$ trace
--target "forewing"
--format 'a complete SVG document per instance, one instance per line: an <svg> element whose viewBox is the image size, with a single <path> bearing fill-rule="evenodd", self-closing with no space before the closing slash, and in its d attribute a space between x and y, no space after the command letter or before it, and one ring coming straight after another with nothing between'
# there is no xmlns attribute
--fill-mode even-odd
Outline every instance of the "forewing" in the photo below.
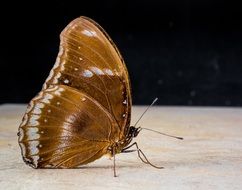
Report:
<svg viewBox="0 0 242 190"><path fill-rule="evenodd" d="M96 159L107 153L107 148L110 144L112 139L118 136L119 132L116 122L108 112L101 105L88 95L80 92L67 86L58 85L41 91L30 103L19 130L19 141L22 151L22 155L25 161L26 162L33 167L38 168L66 168L75 167L87 163Z"/></svg>
<svg viewBox="0 0 242 190"><path fill-rule="evenodd" d="M54 85L61 84L69 86L87 94L101 104L115 119L120 130L119 138L122 138L126 131L127 127L130 123L131 103L130 84L127 70L122 58L116 47L110 38L102 28L96 23L90 19L85 17L80 17L71 22L63 31L60 37L61 39L59 53L54 66L47 80L43 87L44 89Z"/></svg>

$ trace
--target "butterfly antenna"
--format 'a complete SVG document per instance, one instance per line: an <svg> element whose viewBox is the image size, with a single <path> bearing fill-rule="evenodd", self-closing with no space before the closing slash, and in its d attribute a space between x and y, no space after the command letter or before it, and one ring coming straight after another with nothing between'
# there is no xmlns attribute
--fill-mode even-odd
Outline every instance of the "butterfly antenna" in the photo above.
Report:
<svg viewBox="0 0 242 190"><path fill-rule="evenodd" d="M183 140L183 137L180 137L171 135L157 131L152 129L140 127L137 128L139 128L139 132L144 129L145 130L146 130L150 131L155 132L162 135L174 138L181 140ZM134 126L135 127L136 127L138 123L142 118L144 115L149 109L151 107L155 104L158 99L157 96L153 101L146 109L139 118L136 122Z"/></svg>
<svg viewBox="0 0 242 190"><path fill-rule="evenodd" d="M183 137L180 137L171 135L157 131L152 129L140 127L141 131L142 129L150 131L155 132L162 135L174 138L181 140L183 140Z"/></svg>
<svg viewBox="0 0 242 190"><path fill-rule="evenodd" d="M142 114L139 119L138 119L134 125L134 128L142 118L147 111L148 111L151 106L153 106L158 99L157 96L153 101L146 109Z"/></svg>

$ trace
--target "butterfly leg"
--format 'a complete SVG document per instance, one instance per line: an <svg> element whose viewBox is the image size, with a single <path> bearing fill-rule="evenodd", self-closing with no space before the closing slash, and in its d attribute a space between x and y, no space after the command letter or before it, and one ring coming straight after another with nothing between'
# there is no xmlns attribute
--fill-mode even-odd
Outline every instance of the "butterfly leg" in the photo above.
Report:
<svg viewBox="0 0 242 190"><path fill-rule="evenodd" d="M163 167L156 166L149 161L143 152L138 146L137 142L134 142L134 143L127 147L122 150L121 152L124 153L134 152L137 151L138 155L138 156L143 163L151 165L151 166L157 168L157 169L161 169L165 168ZM136 146L136 149L134 150L126 150L128 149L132 147L132 146ZM142 154L143 158L141 156Z"/></svg>
<svg viewBox="0 0 242 190"><path fill-rule="evenodd" d="M138 143L135 142L130 145L124 148L123 148L121 152L122 152L132 147L136 144ZM135 149L134 151L136 151Z"/></svg>
<svg viewBox="0 0 242 190"><path fill-rule="evenodd" d="M121 153L125 153L136 152L137 150L138 156L141 160L143 163L148 164L148 162L143 159L140 154L140 150L136 142L133 143L127 147L122 150ZM136 146L137 149L133 150L127 150L132 147L135 146Z"/></svg>
<svg viewBox="0 0 242 190"><path fill-rule="evenodd" d="M113 147L113 157L114 157L113 161L113 165L114 177L117 177L116 172L116 161L115 163L116 159L115 161L115 153L116 155L115 150Z"/></svg>

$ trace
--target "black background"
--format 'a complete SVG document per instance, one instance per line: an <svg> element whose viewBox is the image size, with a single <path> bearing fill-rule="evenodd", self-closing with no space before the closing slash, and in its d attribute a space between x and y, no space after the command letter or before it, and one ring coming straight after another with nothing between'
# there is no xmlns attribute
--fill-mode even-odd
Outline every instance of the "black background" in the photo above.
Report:
<svg viewBox="0 0 242 190"><path fill-rule="evenodd" d="M241 5L236 1L210 0L165 0L159 1L152 0L126 1L122 0L104 1L62 1L48 1L16 2L10 1L1 5L1 58L0 62L1 72L0 103L27 103L40 89L55 61L58 52L59 40L59 34L68 23L75 18L82 15L88 16L98 22L108 33L116 43L126 62L131 78L133 98L133 104L149 104L155 96L160 99L158 103L162 105L197 105L230 106L242 106L242 12Z"/></svg>

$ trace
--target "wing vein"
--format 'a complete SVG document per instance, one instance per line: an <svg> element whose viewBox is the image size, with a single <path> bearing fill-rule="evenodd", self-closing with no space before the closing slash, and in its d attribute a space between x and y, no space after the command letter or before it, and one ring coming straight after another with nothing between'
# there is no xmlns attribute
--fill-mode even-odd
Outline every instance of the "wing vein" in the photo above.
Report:
<svg viewBox="0 0 242 190"><path fill-rule="evenodd" d="M62 161L55 166L58 167L62 165L72 159L78 156L82 153L83 153L82 151L81 153L75 154L72 156L63 161ZM82 161L82 163L83 163L91 158L96 155L101 151L103 150L105 146L104 146L101 148L93 154L90 154L92 155ZM80 162L79 165L81 164Z"/></svg>
<svg viewBox="0 0 242 190"><path fill-rule="evenodd" d="M105 94L105 92L101 90L101 89L89 82L86 81L88 80L84 80L84 79L80 77L80 78L72 74L65 71L66 72L61 72L59 73L65 74L74 78L80 79L81 80L85 83L90 84L88 85L92 86L102 93L104 96Z"/></svg>
<svg viewBox="0 0 242 190"><path fill-rule="evenodd" d="M70 35L70 38L68 38L64 33L63 36L64 37L67 39L71 39L77 43L77 44L81 44L86 48L87 48L100 58L105 64L108 68L112 68L111 65L106 62L105 58L101 55L95 50L86 43L85 43L77 38L79 37L72 33L68 34ZM119 67L118 70L120 69Z"/></svg>

